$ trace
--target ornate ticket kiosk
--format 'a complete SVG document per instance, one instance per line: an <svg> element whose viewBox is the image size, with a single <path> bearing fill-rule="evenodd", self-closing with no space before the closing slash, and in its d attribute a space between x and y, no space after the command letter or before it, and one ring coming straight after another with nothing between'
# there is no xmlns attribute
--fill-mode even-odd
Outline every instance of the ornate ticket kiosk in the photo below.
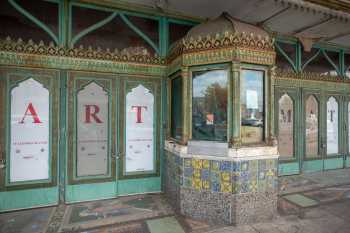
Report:
<svg viewBox="0 0 350 233"><path fill-rule="evenodd" d="M224 13L218 18L193 27L187 34L173 49L169 58L168 77L168 110L169 114L168 139L165 146L164 189L173 205L178 211L187 216L217 222L233 224L241 224L269 219L275 214L277 207L277 177L278 155L273 126L273 101L272 77L274 73L275 54L272 38L262 29L239 21Z"/></svg>

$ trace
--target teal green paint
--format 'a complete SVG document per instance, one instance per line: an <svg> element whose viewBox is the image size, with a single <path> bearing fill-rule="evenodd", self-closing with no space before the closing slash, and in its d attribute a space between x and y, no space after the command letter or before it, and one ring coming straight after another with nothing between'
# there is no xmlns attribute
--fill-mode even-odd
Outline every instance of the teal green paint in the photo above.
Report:
<svg viewBox="0 0 350 233"><path fill-rule="evenodd" d="M120 14L120 16L124 23L128 26L143 39L155 50L157 54L160 54L159 48L156 45L152 40L137 27L123 14Z"/></svg>
<svg viewBox="0 0 350 233"><path fill-rule="evenodd" d="M296 47L297 45L296 50L296 66L297 72L301 72L302 70L302 46L300 42L297 42Z"/></svg>
<svg viewBox="0 0 350 233"><path fill-rule="evenodd" d="M107 182L103 183L82 184L78 185L67 185L66 188L66 203L71 203L84 201L88 201L102 199L115 198L117 195L117 186L115 182Z"/></svg>
<svg viewBox="0 0 350 233"><path fill-rule="evenodd" d="M280 163L278 166L278 175L281 176L288 175L292 175L299 174L300 173L299 166L299 162L291 162L289 163Z"/></svg>
<svg viewBox="0 0 350 233"><path fill-rule="evenodd" d="M278 44L279 43L275 43L275 47L276 47L278 52L289 62L295 72L297 72L297 68L294 62L284 51Z"/></svg>
<svg viewBox="0 0 350 233"><path fill-rule="evenodd" d="M303 168L303 172L307 173L310 172L322 171L323 169L323 160L306 160L308 161L304 161L302 166Z"/></svg>
<svg viewBox="0 0 350 233"><path fill-rule="evenodd" d="M7 111L6 118L6 138L5 142L7 154L6 152L6 173L5 186L13 186L29 184L33 184L50 183L52 180L52 139L52 103L52 82L46 87L44 83L32 76L35 76L30 73L30 74L22 72L18 73L14 73L17 74L22 75L22 79L11 85L10 85L9 81L11 73L8 73L8 76L6 78L6 90L7 96L6 107ZM48 152L49 158L48 164L49 172L48 170L49 177L48 179L36 180L10 182L10 173L11 161L10 156L11 132L10 128L11 124L10 120L11 118L10 113L11 115L11 98L12 94L11 93L13 89L17 87L23 82L31 78L41 84L48 91L49 95L49 118L50 122L49 129L49 154Z"/></svg>
<svg viewBox="0 0 350 233"><path fill-rule="evenodd" d="M344 78L346 77L346 73L345 60L345 55L344 50L340 50L339 57L340 62L340 66L341 76L345 77Z"/></svg>
<svg viewBox="0 0 350 233"><path fill-rule="evenodd" d="M113 20L117 15L116 11L109 16L102 20L94 24L78 33L71 41L70 44L71 47L74 47L74 44L84 36L91 32L92 32L103 26Z"/></svg>
<svg viewBox="0 0 350 233"><path fill-rule="evenodd" d="M69 16L68 4L68 0L62 0L58 2L59 4L59 43L60 45L65 47L67 44L68 25L68 20L67 20Z"/></svg>
<svg viewBox="0 0 350 233"><path fill-rule="evenodd" d="M148 178L134 179L124 180L120 180L118 183L118 195L123 196L123 195L138 194L144 193L159 192L161 191L161 178L159 177L152 177Z"/></svg>
<svg viewBox="0 0 350 233"><path fill-rule="evenodd" d="M336 169L343 168L344 166L344 161L342 157L340 158L328 159L324 160L324 170Z"/></svg>
<svg viewBox="0 0 350 233"><path fill-rule="evenodd" d="M0 192L0 212L11 210L28 208L37 207L43 206L56 205L58 201L58 190L56 186L51 188L42 188L26 190L14 191Z"/></svg>
<svg viewBox="0 0 350 233"><path fill-rule="evenodd" d="M345 161L345 167L349 168L350 166L350 158L348 155Z"/></svg>
<svg viewBox="0 0 350 233"><path fill-rule="evenodd" d="M147 220L146 222L150 232L153 233L185 233L181 226L177 220L173 215L172 217L158 218L159 219Z"/></svg>
<svg viewBox="0 0 350 233"><path fill-rule="evenodd" d="M338 75L342 75L340 74L342 73L340 69L339 64L338 65L338 66L335 64L334 63L329 57L327 53L324 49L321 49L322 54L323 54L329 63L331 64L338 74Z"/></svg>
<svg viewBox="0 0 350 233"><path fill-rule="evenodd" d="M17 11L25 16L39 27L49 34L49 35L54 41L57 45L59 42L59 40L55 34L42 22L27 11L23 8L17 3L16 4L15 0L8 0L9 2Z"/></svg>
<svg viewBox="0 0 350 233"><path fill-rule="evenodd" d="M159 44L160 56L164 57L167 55L169 44L169 28L168 19L164 17L162 17L159 22Z"/></svg>
<svg viewBox="0 0 350 233"><path fill-rule="evenodd" d="M316 58L321 52L320 48L313 56L302 65L301 70L304 70L306 66Z"/></svg>
<svg viewBox="0 0 350 233"><path fill-rule="evenodd" d="M199 24L199 22L195 22L191 21L178 19L168 18L168 22L170 23L179 24L183 25L194 26Z"/></svg>
<svg viewBox="0 0 350 233"><path fill-rule="evenodd" d="M60 132L59 143L58 163L59 185L59 199L61 203L64 203L65 199L65 194L66 177L67 145L67 132L66 128L67 114L67 71L61 71L60 76L60 111L59 126Z"/></svg>

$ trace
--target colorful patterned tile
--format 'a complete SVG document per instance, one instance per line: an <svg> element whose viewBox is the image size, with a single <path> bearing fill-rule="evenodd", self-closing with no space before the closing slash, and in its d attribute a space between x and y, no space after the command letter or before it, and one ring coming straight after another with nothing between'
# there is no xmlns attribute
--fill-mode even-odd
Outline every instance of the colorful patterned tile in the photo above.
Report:
<svg viewBox="0 0 350 233"><path fill-rule="evenodd" d="M211 171L219 171L220 164L219 161L215 161L213 160L210 162L211 166Z"/></svg>
<svg viewBox="0 0 350 233"><path fill-rule="evenodd" d="M225 182L226 183L231 183L231 173L229 172L221 172L221 183Z"/></svg>
<svg viewBox="0 0 350 233"><path fill-rule="evenodd" d="M240 171L240 167L241 165L239 161L236 161L232 162L232 172L239 172Z"/></svg>
<svg viewBox="0 0 350 233"><path fill-rule="evenodd" d="M212 192L220 192L220 183L216 182L211 182L211 188Z"/></svg>
<svg viewBox="0 0 350 233"><path fill-rule="evenodd" d="M220 183L221 177L220 178L220 174L219 172L215 172L211 171L210 174L210 178L211 182L218 183Z"/></svg>
<svg viewBox="0 0 350 233"><path fill-rule="evenodd" d="M201 179L195 178L196 179L192 179L192 187L197 190L201 190L202 186L202 184Z"/></svg>
<svg viewBox="0 0 350 233"><path fill-rule="evenodd" d="M245 182L249 180L249 172L245 171L244 172L240 172L240 179L239 177L240 182Z"/></svg>
<svg viewBox="0 0 350 233"><path fill-rule="evenodd" d="M258 190L259 192L263 192L266 191L267 185L267 180L265 179L263 180L259 180L258 183Z"/></svg>
<svg viewBox="0 0 350 233"><path fill-rule="evenodd" d="M270 160L266 160L266 168L269 169L275 169L276 167L276 160L274 159L268 159Z"/></svg>
<svg viewBox="0 0 350 233"><path fill-rule="evenodd" d="M192 167L196 169L201 169L202 167L202 160L198 159L192 159Z"/></svg>
<svg viewBox="0 0 350 233"><path fill-rule="evenodd" d="M196 179L201 179L201 169L194 169L193 172L193 178Z"/></svg>
<svg viewBox="0 0 350 233"><path fill-rule="evenodd" d="M258 163L258 167L259 165L258 169L259 173L261 171L265 171L266 169L266 161L264 158L263 160L259 160Z"/></svg>
<svg viewBox="0 0 350 233"><path fill-rule="evenodd" d="M210 165L210 161L208 160L202 160L202 168L207 169L209 169Z"/></svg>
<svg viewBox="0 0 350 233"><path fill-rule="evenodd" d="M184 161L184 167L192 167L192 159L188 158L185 158Z"/></svg>
<svg viewBox="0 0 350 233"><path fill-rule="evenodd" d="M258 175L258 180L265 180L266 175L265 171L260 171Z"/></svg>
<svg viewBox="0 0 350 233"><path fill-rule="evenodd" d="M220 188L221 192L227 193L231 193L232 191L232 186L230 182L222 182L220 186L221 186Z"/></svg>
<svg viewBox="0 0 350 233"><path fill-rule="evenodd" d="M220 171L231 171L232 167L232 162L230 161L220 161Z"/></svg>
<svg viewBox="0 0 350 233"><path fill-rule="evenodd" d="M240 185L242 185L238 182L236 182L232 184L232 192L236 194L238 194L240 191Z"/></svg>
<svg viewBox="0 0 350 233"><path fill-rule="evenodd" d="M184 187L191 188L192 186L192 179L190 178L183 178L183 183Z"/></svg>
<svg viewBox="0 0 350 233"><path fill-rule="evenodd" d="M184 177L188 178L191 177L192 177L193 173L193 168L191 167L185 167L184 170Z"/></svg>
<svg viewBox="0 0 350 233"><path fill-rule="evenodd" d="M209 180L202 180L202 189L205 190L209 190L210 188L210 184Z"/></svg>
<svg viewBox="0 0 350 233"><path fill-rule="evenodd" d="M242 161L241 164L240 170L243 171L248 171L249 167L249 162L247 161Z"/></svg>
<svg viewBox="0 0 350 233"><path fill-rule="evenodd" d="M250 191L249 188L249 183L247 182L243 183L241 183L240 186L239 193L248 193Z"/></svg>
<svg viewBox="0 0 350 233"><path fill-rule="evenodd" d="M209 169L201 169L201 179L204 180L209 180L210 176L210 174Z"/></svg>
<svg viewBox="0 0 350 233"><path fill-rule="evenodd" d="M274 169L270 169L266 171L266 176L269 177L274 177L276 172L275 171Z"/></svg>
<svg viewBox="0 0 350 233"><path fill-rule="evenodd" d="M239 181L240 173L241 172L233 172L231 173L232 177L232 182L238 182Z"/></svg>
<svg viewBox="0 0 350 233"><path fill-rule="evenodd" d="M256 160L251 160L249 163L249 169L247 169L251 172L257 172L258 170L258 161Z"/></svg>
<svg viewBox="0 0 350 233"><path fill-rule="evenodd" d="M258 186L257 182L253 180L253 181L250 182L249 188L250 192L257 192L258 188Z"/></svg>

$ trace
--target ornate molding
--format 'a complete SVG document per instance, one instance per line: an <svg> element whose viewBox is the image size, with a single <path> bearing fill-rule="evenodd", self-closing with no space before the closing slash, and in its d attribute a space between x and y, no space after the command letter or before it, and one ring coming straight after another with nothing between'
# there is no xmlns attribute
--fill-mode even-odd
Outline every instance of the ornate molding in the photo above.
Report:
<svg viewBox="0 0 350 233"><path fill-rule="evenodd" d="M333 76L319 73L307 72L296 73L292 70L288 69L289 70L279 69L275 69L273 77L277 79L298 79L303 80L322 81L332 82L345 83L349 83L350 85L350 79L347 79L341 76Z"/></svg>
<svg viewBox="0 0 350 233"><path fill-rule="evenodd" d="M258 35L242 33L237 32L233 33L226 32L222 34L217 34L214 36L200 37L194 38L192 37L183 39L176 44L168 56L167 63L171 63L180 56L183 56L183 63L189 65L200 64L233 60L257 64L270 65L275 63L274 39L267 37L263 37Z"/></svg>
<svg viewBox="0 0 350 233"><path fill-rule="evenodd" d="M120 51L116 50L114 51L98 49L94 50L90 47L87 50L82 47L78 48L66 48L57 46L52 43L45 45L42 41L38 44L37 44L30 40L26 43L20 39L16 41L12 40L9 37L5 40L0 40L0 64L7 65L25 65L30 66L63 69L72 69L94 71L126 73L137 73L157 75L162 75L166 72L165 59L155 56L151 56L144 50L138 49L127 49Z"/></svg>

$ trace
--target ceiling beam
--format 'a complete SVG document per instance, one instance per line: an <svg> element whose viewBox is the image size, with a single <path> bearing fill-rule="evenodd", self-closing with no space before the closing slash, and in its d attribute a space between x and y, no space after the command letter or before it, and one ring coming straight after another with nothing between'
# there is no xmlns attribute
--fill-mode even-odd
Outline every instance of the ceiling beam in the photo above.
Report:
<svg viewBox="0 0 350 233"><path fill-rule="evenodd" d="M274 18L277 17L291 8L291 6L289 6L271 15L265 19L257 23L257 26L262 26L269 21Z"/></svg>
<svg viewBox="0 0 350 233"><path fill-rule="evenodd" d="M292 35L295 35L303 32L310 29L323 24L328 22L333 19L333 17L329 17L326 19L324 19L318 22L314 23L310 25L305 26L292 32Z"/></svg>

